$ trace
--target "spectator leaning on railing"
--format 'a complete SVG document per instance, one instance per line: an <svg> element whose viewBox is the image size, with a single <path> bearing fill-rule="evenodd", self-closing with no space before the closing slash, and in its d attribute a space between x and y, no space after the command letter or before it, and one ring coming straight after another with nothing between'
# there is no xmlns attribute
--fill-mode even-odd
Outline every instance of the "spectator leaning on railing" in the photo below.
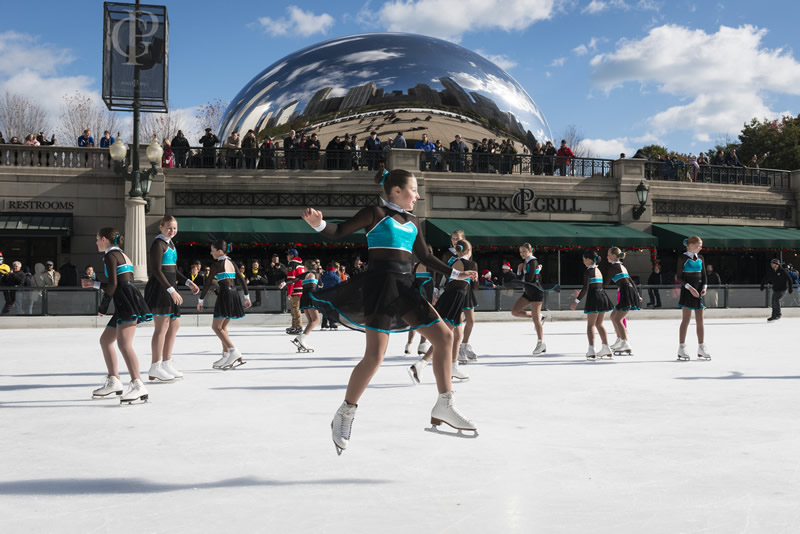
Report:
<svg viewBox="0 0 800 534"><path fill-rule="evenodd" d="M568 168L570 164L570 158L576 157L571 149L567 145L566 140L562 140L561 145L557 152L556 165L558 169L561 176L566 176Z"/></svg>
<svg viewBox="0 0 800 534"><path fill-rule="evenodd" d="M241 148L242 146L245 162L245 169L256 169L256 164L258 152L258 142L253 129L249 129L245 137L241 142Z"/></svg>
<svg viewBox="0 0 800 534"><path fill-rule="evenodd" d="M392 141L392 148L399 149L407 149L407 144L402 132L398 132Z"/></svg>
<svg viewBox="0 0 800 534"><path fill-rule="evenodd" d="M430 162L433 166L433 155L435 151L435 145L429 141L427 134L422 134L422 140L416 142L414 149L421 150L425 153L421 159L420 170L425 170L426 162Z"/></svg>
<svg viewBox="0 0 800 534"><path fill-rule="evenodd" d="M94 147L95 145L94 139L91 135L91 131L89 129L85 129L82 135L78 137L77 142L77 147Z"/></svg>
<svg viewBox="0 0 800 534"><path fill-rule="evenodd" d="M186 158L190 148L190 144L188 140L183 134L182 130L178 130L176 136L172 138L171 145L175 160L175 167L182 168L186 166Z"/></svg>
<svg viewBox="0 0 800 534"><path fill-rule="evenodd" d="M114 137L110 133L110 132L106 130L103 135L99 142L99 148L109 148L115 141Z"/></svg>
<svg viewBox="0 0 800 534"><path fill-rule="evenodd" d="M214 167L215 155L215 151L214 147L219 143L218 137L213 133L211 128L205 128L205 135L200 138L199 142L203 147L203 166L207 168Z"/></svg>

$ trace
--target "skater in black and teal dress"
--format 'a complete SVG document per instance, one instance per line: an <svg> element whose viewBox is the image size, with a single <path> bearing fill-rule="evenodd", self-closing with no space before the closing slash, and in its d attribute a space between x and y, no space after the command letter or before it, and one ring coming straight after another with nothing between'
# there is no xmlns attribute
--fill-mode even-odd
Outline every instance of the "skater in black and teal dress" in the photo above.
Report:
<svg viewBox="0 0 800 534"><path fill-rule="evenodd" d="M305 328L292 342L297 348L297 352L313 352L314 350L308 343L308 338L313 329L320 324L320 319L318 310L316 304L312 298L312 294L317 291L318 281L316 275L311 269L310 261L306 266L306 270L302 280L302 293L300 301L300 311L305 314L307 319Z"/></svg>
<svg viewBox="0 0 800 534"><path fill-rule="evenodd" d="M434 286L434 281L433 274L423 263L419 262L414 265L415 286L426 301L434 305L436 301L436 292ZM412 352L413 342L416 335L416 330L411 329L408 333L407 341L404 352L404 356L411 356ZM417 351L419 355L425 355L431 347L424 335L420 335L420 340ZM428 244L428 252L433 255L433 248Z"/></svg>
<svg viewBox="0 0 800 534"><path fill-rule="evenodd" d="M177 270L177 251L172 240L177 233L178 225L175 217L167 215L162 218L160 224L160 232L152 242L148 256L148 282L145 288L145 300L154 317L154 331L151 343L152 360L148 375L150 380L168 381L183 378L183 374L176 368L172 359L172 351L177 333L180 327L180 306L183 300L177 290L178 282L190 288L193 294L199 293L199 287Z"/></svg>
<svg viewBox="0 0 800 534"><path fill-rule="evenodd" d="M454 331L454 338L451 355L452 359L452 378L459 381L469 380L469 376L459 365L463 352L459 350L461 346L461 340L463 336L465 310L471 310L475 307L473 292L478 280L465 280L449 278L434 307L442 319ZM477 271L477 264L471 260L471 244L465 240L459 240L454 247L458 258L452 264L452 268L458 271ZM414 383L418 385L421 381L422 372L433 356L431 349L421 359L410 366L409 373Z"/></svg>
<svg viewBox="0 0 800 534"><path fill-rule="evenodd" d="M246 282L234 261L226 255L231 250L231 246L223 240L218 240L211 244L211 256L216 260L212 265L199 298L197 309L202 313L204 305L203 300L215 280L219 284L212 322L212 329L222 343L223 354L221 358L213 363L211 367L226 370L231 369L245 363L240 352L233 344L227 329L231 320L245 317L244 309L251 307L251 303ZM244 294L244 307L235 286L237 282L242 287Z"/></svg>
<svg viewBox="0 0 800 534"><path fill-rule="evenodd" d="M152 320L152 315L140 292L133 283L133 266L130 260L121 250L124 240L117 228L105 227L99 230L96 239L97 250L104 253L103 261L106 276L108 281L104 283L82 280L82 287L103 289L105 293L99 308L99 315L105 315L112 301L114 305L114 312L100 338L100 343L107 368L107 376L103 386L93 392L93 398L114 398L120 395L120 403L132 403L148 400L148 393L141 379L138 358L132 346L137 324ZM123 395L123 387L119 376L116 353L114 347L115 341L126 363L131 380L129 390Z"/></svg>
<svg viewBox="0 0 800 534"><path fill-rule="evenodd" d="M329 290L323 290L312 296L318 307L327 306L338 311L343 325L366 332L366 347L364 357L352 372L343 402L332 421L332 437L338 453L347 448L357 404L383 360L390 333L418 329L433 344L433 364L439 395L431 414L431 422L435 425L446 423L454 428L476 431L476 425L456 409L451 384L451 349L454 335L443 323L435 310L414 287L414 274L412 270L412 252L423 263L438 273L457 279L477 278L477 272L458 272L430 254L421 232L419 219L411 213L419 197L416 178L408 171L397 169L388 172L379 172L374 181L381 185L386 199L379 205L364 208L348 221L339 224L327 223L320 211L310 208L304 211L303 218L308 224L328 238L339 240L361 229L365 229L369 252L368 269Z"/></svg>
<svg viewBox="0 0 800 534"><path fill-rule="evenodd" d="M612 351L608 344L607 333L603 324L605 314L615 308L604 289L603 275L596 264L601 260L595 249L586 249L581 256L585 267L583 287L569 308L574 311L582 299L586 297L584 312L587 316L587 335L589 344L586 356L587 360L594 360L605 357L612 358ZM599 351L595 353L594 340L594 333L595 329L600 336L602 345Z"/></svg>
<svg viewBox="0 0 800 534"><path fill-rule="evenodd" d="M631 353L632 349L628 340L625 318L631 310L640 310L639 304L642 300L639 291L622 262L627 254L617 247L611 247L607 253L607 259L611 265L609 273L612 282L617 286L619 299L610 317L618 339L611 346L613 353Z"/></svg>
<svg viewBox="0 0 800 534"><path fill-rule="evenodd" d="M706 294L707 284L707 275L703 256L699 254L703 244L702 239L697 236L691 236L684 241L687 250L679 259L676 274L676 281L681 288L678 306L682 309L682 318L679 333L679 339L678 360L689 360L690 356L686 349L686 338L692 311L695 312L696 331L698 340L697 357L702 360L710 360L711 356L704 342L704 311L705 307L702 297Z"/></svg>
<svg viewBox="0 0 800 534"><path fill-rule="evenodd" d="M523 318L531 317L537 336L537 344L533 351L533 355L537 356L546 352L546 345L543 340L543 327L541 317L541 310L544 297L544 292L541 282L541 273L542 267L533 253L533 248L531 244L525 243L519 247L519 253L523 262L517 270L523 284L523 295L518 298L511 310L512 316ZM526 307L530 307L530 311L525 311ZM517 285L521 281L516 281Z"/></svg>

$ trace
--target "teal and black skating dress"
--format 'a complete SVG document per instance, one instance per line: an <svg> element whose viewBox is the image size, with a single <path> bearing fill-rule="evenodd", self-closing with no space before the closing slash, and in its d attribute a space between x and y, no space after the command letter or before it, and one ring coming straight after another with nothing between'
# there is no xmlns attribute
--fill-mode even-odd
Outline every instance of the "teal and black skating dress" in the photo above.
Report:
<svg viewBox="0 0 800 534"><path fill-rule="evenodd" d="M219 287L213 315L213 319L238 319L245 316L244 307L235 286L237 281L242 288L245 296L248 296L248 289L244 278L235 262L227 256L221 256L212 264L211 269L199 298L202 301L216 279Z"/></svg>
<svg viewBox="0 0 800 534"><path fill-rule="evenodd" d="M307 309L318 309L312 298L312 294L317 291L318 281L313 273L305 273L306 278L302 280L302 292L299 309L303 311Z"/></svg>
<svg viewBox="0 0 800 534"><path fill-rule="evenodd" d="M449 278L444 290L440 295L436 303L435 308L443 320L452 326L459 327L462 323L462 318L464 310L474 309L476 305L474 294L474 289L477 285L477 281L473 280L461 280ZM462 271L477 270L477 264L471 260L460 258L452 263L453 268Z"/></svg>
<svg viewBox="0 0 800 534"><path fill-rule="evenodd" d="M705 269L703 256L685 252L683 256L679 259L676 275L677 280L681 287L678 307L695 310L706 309L702 297L694 297L687 288L687 284L693 287L700 294L707 286L707 274Z"/></svg>
<svg viewBox="0 0 800 534"><path fill-rule="evenodd" d="M586 297L586 302L584 308L584 313L603 313L611 311L615 307L605 291L602 274L596 265L592 265L586 269L584 276L584 283L580 294L575 298L579 301Z"/></svg>
<svg viewBox="0 0 800 534"><path fill-rule="evenodd" d="M106 249L103 260L105 273L108 281L104 283L95 283L95 287L103 289L105 293L99 308L99 313L106 315L112 299L114 303L114 312L107 326L113 328L126 323L140 323L152 320L152 315L143 297L133 282L133 265L119 247L114 246Z"/></svg>
<svg viewBox="0 0 800 534"><path fill-rule="evenodd" d="M171 286L177 290L177 283L186 284L189 279L177 270L177 253L172 240L160 233L153 242L150 248L148 258L148 282L145 288L145 300L149 308L155 317L167 316L173 319L180 317L180 308L173 300L168 290Z"/></svg>
<svg viewBox="0 0 800 534"><path fill-rule="evenodd" d="M614 309L621 311L640 310L639 304L641 300L639 294L638 289L621 261L615 261L611 266L609 274L613 283L617 286L619 294L619 300Z"/></svg>

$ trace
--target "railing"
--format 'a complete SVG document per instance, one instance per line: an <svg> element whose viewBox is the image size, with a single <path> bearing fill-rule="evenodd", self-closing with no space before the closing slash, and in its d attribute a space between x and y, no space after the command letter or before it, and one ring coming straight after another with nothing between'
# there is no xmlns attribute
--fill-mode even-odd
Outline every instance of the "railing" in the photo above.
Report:
<svg viewBox="0 0 800 534"><path fill-rule="evenodd" d="M437 172L464 172L493 174L550 175L589 177L613 177L613 172L612 160L593 158L566 158L555 156L536 156L521 154L485 153L481 152L461 153L443 151L422 153L420 169L424 171Z"/></svg>
<svg viewBox="0 0 800 534"><path fill-rule="evenodd" d="M680 165L674 166L664 162L650 161L646 163L645 174L646 179L662 181L680 181L725 184L733 184L772 187L779 189L790 189L790 171L771 169L763 169L743 167L735 167L711 165L700 165L699 170L689 165Z"/></svg>
<svg viewBox="0 0 800 534"><path fill-rule="evenodd" d="M88 148L53 146L6 145L0 145L0 166L44 167L63 168L110 169L113 165L108 148Z"/></svg>
<svg viewBox="0 0 800 534"><path fill-rule="evenodd" d="M174 168L205 168L258 170L262 169L311 170L377 170L385 161L384 152L340 150L331 150L264 148L236 149L215 147L205 148L196 147L188 149L182 148L172 149L174 156Z"/></svg>
<svg viewBox="0 0 800 534"><path fill-rule="evenodd" d="M92 289L70 288L59 287L43 288L17 287L13 288L3 288L3 292L14 302L8 315L38 316L97 315L103 292ZM704 301L708 308L771 308L772 289L767 288L762 292L758 285L724 285L708 288ZM286 291L273 286L252 286L248 288L253 306L246 313L282 313L288 311ZM475 311L510 311L513 305L522 294L522 289L482 288L477 292L478 307ZM639 286L644 301L639 305L644 309L659 302L662 309L676 309L680 291L674 286ZM560 292L550 291L545 293L542 309L551 311L568 310L573 300L573 293L581 286L563 286ZM196 308L198 297L182 286L179 291L183 299L181 314L198 314ZM796 291L783 297L782 306L787 307L800 307L800 292ZM203 314L213 313L216 294L212 290L206 297ZM607 288L607 292L612 302L616 302L616 288ZM114 313L112 304L108 314ZM578 309L582 310L583 302Z"/></svg>

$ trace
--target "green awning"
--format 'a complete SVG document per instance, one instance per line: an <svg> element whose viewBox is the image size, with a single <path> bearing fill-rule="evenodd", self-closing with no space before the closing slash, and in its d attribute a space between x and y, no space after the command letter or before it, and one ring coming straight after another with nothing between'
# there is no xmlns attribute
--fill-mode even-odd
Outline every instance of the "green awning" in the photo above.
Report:
<svg viewBox="0 0 800 534"><path fill-rule="evenodd" d="M220 217L177 217L179 231L176 237L176 242L181 243L191 242L208 243L221 239L234 244L253 244L257 243L272 244L332 244L337 242L323 237L300 218L242 218ZM363 244L367 242L363 230L343 239L342 244Z"/></svg>
<svg viewBox="0 0 800 534"><path fill-rule="evenodd" d="M684 239L695 234L703 239L703 248L712 249L741 248L786 249L800 249L800 230L792 228L785 228L741 226L704 225L664 224L654 224L652 232L659 238L659 246L663 248L682 248Z"/></svg>
<svg viewBox="0 0 800 534"><path fill-rule="evenodd" d="M51 235L67 236L71 234L72 220L72 215L67 214L57 215L23 214L0 214L0 232L7 234L18 235L25 234L42 235L46 234Z"/></svg>
<svg viewBox="0 0 800 534"><path fill-rule="evenodd" d="M653 235L636 230L624 225L609 223L497 220L460 219L427 219L427 242L436 247L450 247L450 234L457 229L463 229L468 239L474 246L517 246L528 241L534 246L566 247L573 246L587 246L655 247L658 241Z"/></svg>

